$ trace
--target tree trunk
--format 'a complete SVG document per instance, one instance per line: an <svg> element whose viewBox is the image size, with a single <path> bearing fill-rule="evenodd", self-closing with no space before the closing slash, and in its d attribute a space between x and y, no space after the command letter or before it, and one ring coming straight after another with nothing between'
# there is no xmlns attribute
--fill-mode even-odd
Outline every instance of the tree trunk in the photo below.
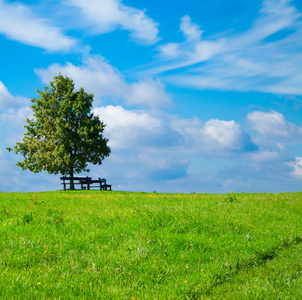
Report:
<svg viewBox="0 0 302 300"><path fill-rule="evenodd" d="M74 190L75 189L74 186L74 180L72 179L74 176L74 172L73 167L70 168L70 172L69 176L71 177L70 182L70 190Z"/></svg>

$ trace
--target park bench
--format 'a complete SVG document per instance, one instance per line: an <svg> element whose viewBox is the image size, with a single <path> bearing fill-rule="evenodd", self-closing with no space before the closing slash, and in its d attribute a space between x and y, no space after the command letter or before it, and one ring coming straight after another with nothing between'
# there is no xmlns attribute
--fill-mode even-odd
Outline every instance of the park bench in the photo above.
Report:
<svg viewBox="0 0 302 300"><path fill-rule="evenodd" d="M70 185L71 181L72 179L75 185L81 185L81 189L83 190L87 188L88 190L89 188L89 183L92 178L87 176L88 177L70 177L62 176L64 177L60 177L60 180L64 181L62 182L64 191L66 191L66 185Z"/></svg>
<svg viewBox="0 0 302 300"><path fill-rule="evenodd" d="M75 186L76 185L81 185L81 190L90 190L90 189L95 187L99 187L100 190L112 190L111 185L108 185L105 178L99 178L96 180L92 180L92 178L87 176L88 177L70 177L62 176L64 177L60 177L60 180L64 181L62 182L64 191L66 191L66 185L70 185L71 180L73 180ZM95 183L99 183L99 186L91 186Z"/></svg>

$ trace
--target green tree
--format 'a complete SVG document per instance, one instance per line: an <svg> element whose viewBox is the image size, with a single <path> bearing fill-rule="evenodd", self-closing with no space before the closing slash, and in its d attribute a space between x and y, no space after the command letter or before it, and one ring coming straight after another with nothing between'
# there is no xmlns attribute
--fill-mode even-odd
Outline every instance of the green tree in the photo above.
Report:
<svg viewBox="0 0 302 300"><path fill-rule="evenodd" d="M27 125L24 126L27 130L21 143L17 142L14 148L14 152L22 155L25 159L16 163L24 170L28 169L32 172L36 173L44 170L51 174L59 174L72 176L83 171L90 171L87 168L89 162L95 165L100 165L105 157L109 157L110 149L107 144L109 139L104 138L102 134L106 125L96 116L91 112L94 94L87 94L83 88L76 90L72 79L59 75L54 77L50 83L49 87L45 87L43 92L36 90L40 97L31 99L34 119L26 119ZM74 190L74 182L71 182L70 188ZM13 151L9 147L8 150Z"/></svg>

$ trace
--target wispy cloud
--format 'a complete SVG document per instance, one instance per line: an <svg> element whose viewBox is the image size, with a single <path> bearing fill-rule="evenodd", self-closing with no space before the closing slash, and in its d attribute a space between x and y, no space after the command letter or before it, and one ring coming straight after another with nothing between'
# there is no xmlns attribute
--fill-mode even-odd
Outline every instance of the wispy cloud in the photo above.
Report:
<svg viewBox="0 0 302 300"><path fill-rule="evenodd" d="M145 14L145 11L128 6L122 4L121 0L92 0L88 1L84 0L65 0L65 4L71 5L79 8L81 12L86 18L86 26L92 29L95 34L100 34L120 28L129 31L132 37L144 43L153 44L158 41L158 24L152 19Z"/></svg>
<svg viewBox="0 0 302 300"><path fill-rule="evenodd" d="M212 58L219 53L224 50L224 40L213 41L202 39L202 35L203 31L201 31L198 25L193 23L190 17L186 15L181 20L180 29L184 36L185 41L181 43L169 43L161 45L158 47L160 59L163 63L153 69L153 72L159 72L159 73L171 70L193 65L201 62L206 61Z"/></svg>
<svg viewBox="0 0 302 300"><path fill-rule="evenodd" d="M0 0L0 32L9 39L14 40L29 45L41 48L51 52L63 52L70 51L77 43L76 39L67 36L62 33L61 29L50 24L50 20L36 16L29 7L18 2L12 3L8 3L4 0Z"/></svg>
<svg viewBox="0 0 302 300"><path fill-rule="evenodd" d="M273 93L292 94L302 95L302 72L301 68L302 62L302 27L301 14L289 0L265 0L257 18L252 24L250 29L240 34L225 33L222 40L201 39L203 31L186 16L181 20L181 28L185 37L185 41L181 43L170 43L159 46L159 56L157 66L151 68L147 72L162 73L168 82L175 84L198 89L216 89L242 91L257 91ZM165 71L174 71L168 75L165 75ZM184 67L188 68L179 70Z"/></svg>

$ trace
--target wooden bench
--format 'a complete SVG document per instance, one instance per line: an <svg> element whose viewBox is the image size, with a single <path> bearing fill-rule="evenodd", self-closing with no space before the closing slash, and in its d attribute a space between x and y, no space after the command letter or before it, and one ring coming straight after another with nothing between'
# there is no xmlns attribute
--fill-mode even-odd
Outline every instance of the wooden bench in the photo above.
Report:
<svg viewBox="0 0 302 300"><path fill-rule="evenodd" d="M61 179L59 180L63 180L63 188L65 192L66 190L66 185L70 185L72 179L74 183L74 185L81 185L81 190L83 190L87 188L89 191L90 187L90 182L92 179L92 178L87 176L85 177L68 177L64 176L59 178Z"/></svg>
<svg viewBox="0 0 302 300"><path fill-rule="evenodd" d="M100 190L112 190L112 185L107 184L106 179L104 178L99 178L96 180L92 180L92 178L87 176L88 177L68 177L64 176L59 178L62 180L63 180L63 187L66 192L66 185L69 184L69 186L72 179L74 181L74 185L81 185L81 190L86 190L84 189L90 190L90 189L95 187L99 187ZM91 186L95 183L99 183L99 185L97 186Z"/></svg>

